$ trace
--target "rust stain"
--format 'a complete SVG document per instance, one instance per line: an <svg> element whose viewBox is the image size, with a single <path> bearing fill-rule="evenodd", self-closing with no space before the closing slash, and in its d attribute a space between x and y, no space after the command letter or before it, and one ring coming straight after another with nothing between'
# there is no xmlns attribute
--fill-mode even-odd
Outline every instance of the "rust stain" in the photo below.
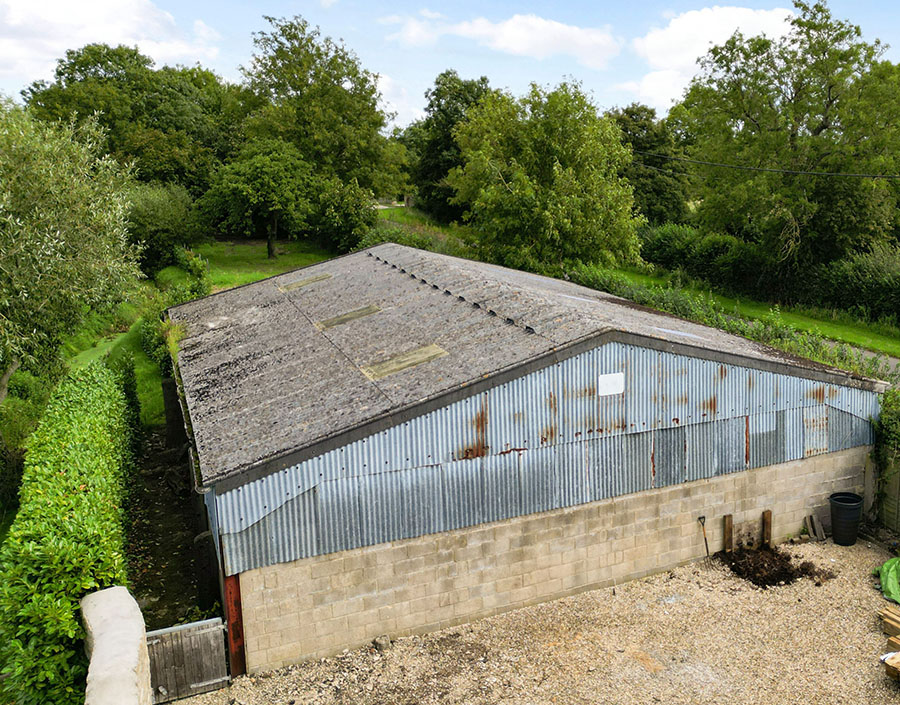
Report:
<svg viewBox="0 0 900 705"><path fill-rule="evenodd" d="M681 424L680 423L680 419L677 417L675 417L671 420L677 425Z"/></svg>
<svg viewBox="0 0 900 705"><path fill-rule="evenodd" d="M750 464L750 437L749 420L749 416L745 416L745 463L748 468Z"/></svg>
<svg viewBox="0 0 900 705"><path fill-rule="evenodd" d="M820 403L824 403L825 399L826 389L826 385L821 385L816 387L808 393L808 397Z"/></svg>
<svg viewBox="0 0 900 705"><path fill-rule="evenodd" d="M593 398L596 394L596 385L591 385L587 387L578 391L578 396L585 398Z"/></svg>
<svg viewBox="0 0 900 705"><path fill-rule="evenodd" d="M520 452L524 452L528 449L524 447L514 447L499 452L498 455L506 455L515 452L519 453Z"/></svg>
<svg viewBox="0 0 900 705"><path fill-rule="evenodd" d="M829 385L828 391L828 395L829 399L833 399L837 397L839 393L836 387L830 386Z"/></svg>
<svg viewBox="0 0 900 705"><path fill-rule="evenodd" d="M651 447L651 487L655 487L656 468L655 461L655 443Z"/></svg>
<svg viewBox="0 0 900 705"><path fill-rule="evenodd" d="M557 401L555 393L551 391L548 398L548 405L551 410L555 412L557 409Z"/></svg>
<svg viewBox="0 0 900 705"><path fill-rule="evenodd" d="M718 404L717 395L713 394L710 398L701 403L701 407L705 410L712 414L716 414Z"/></svg>
<svg viewBox="0 0 900 705"><path fill-rule="evenodd" d="M580 437L582 434L582 432L578 431L579 432L575 432L574 436L576 437Z"/></svg>
<svg viewBox="0 0 900 705"><path fill-rule="evenodd" d="M513 421L516 423L520 423L524 422L525 418L525 416L524 412L515 412L513 415Z"/></svg>
<svg viewBox="0 0 900 705"><path fill-rule="evenodd" d="M727 372L727 368L724 364L720 364L718 372L720 379L724 379L727 375L728 371Z"/></svg>
<svg viewBox="0 0 900 705"><path fill-rule="evenodd" d="M487 436L488 414L488 407L487 396L483 395L481 408L476 414L472 423L475 429L475 440L473 444L463 449L459 455L465 459L483 457L487 454L488 448L486 441Z"/></svg>
<svg viewBox="0 0 900 705"><path fill-rule="evenodd" d="M679 404L684 405L688 404L689 400L687 394L684 394L679 397L678 396L677 403Z"/></svg>
<svg viewBox="0 0 900 705"><path fill-rule="evenodd" d="M557 431L556 426L551 424L551 425L542 430L541 441L542 444L551 444L556 439Z"/></svg>
<svg viewBox="0 0 900 705"><path fill-rule="evenodd" d="M751 373L748 378L748 389L752 389L755 385L755 382L753 374Z"/></svg>

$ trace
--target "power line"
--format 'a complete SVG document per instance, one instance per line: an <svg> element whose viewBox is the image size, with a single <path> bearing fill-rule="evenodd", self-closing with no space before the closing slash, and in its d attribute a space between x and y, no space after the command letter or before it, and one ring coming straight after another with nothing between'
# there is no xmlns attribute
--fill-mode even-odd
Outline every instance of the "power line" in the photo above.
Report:
<svg viewBox="0 0 900 705"><path fill-rule="evenodd" d="M900 175L869 174L855 173L825 172L807 171L767 168L714 162L660 154L633 149L635 153L658 158L696 164L748 171L798 175L860 178L883 179L900 179Z"/></svg>

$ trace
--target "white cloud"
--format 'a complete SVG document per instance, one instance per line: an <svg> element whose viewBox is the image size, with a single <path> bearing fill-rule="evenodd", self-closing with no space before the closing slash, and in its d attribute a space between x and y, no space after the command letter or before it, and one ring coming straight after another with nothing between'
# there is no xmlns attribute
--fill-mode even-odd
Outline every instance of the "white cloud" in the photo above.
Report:
<svg viewBox="0 0 900 705"><path fill-rule="evenodd" d="M433 20L444 19L445 16L441 13L430 10L427 8L423 8L425 9L421 9L419 14L425 18Z"/></svg>
<svg viewBox="0 0 900 705"><path fill-rule="evenodd" d="M180 28L171 14L160 9L150 0L95 0L79 3L68 0L0 0L0 78L11 78L23 86L36 79L51 78L57 59L63 57L66 50L79 48L89 43L137 45L141 51L160 63L192 62L214 59L219 51L217 44L221 38L215 30L201 20L195 20L189 32Z"/></svg>
<svg viewBox="0 0 900 705"><path fill-rule="evenodd" d="M387 111L396 113L391 125L404 126L416 120L424 117L424 112L419 104L421 101L411 99L409 92L404 84L382 73L378 80L378 86L382 94L381 107Z"/></svg>
<svg viewBox="0 0 900 705"><path fill-rule="evenodd" d="M338 0L320 0L321 7L328 8L334 5L337 1Z"/></svg>
<svg viewBox="0 0 900 705"><path fill-rule="evenodd" d="M725 6L714 6L673 15L665 27L652 29L647 34L632 41L632 49L646 61L651 70L641 80L621 84L617 87L636 94L637 98L664 112L680 97L691 79L697 72L697 59L706 53L712 46L722 44L738 29L747 36L762 34L775 38L782 36L790 29L787 20L794 15L790 9L755 10L743 7Z"/></svg>
<svg viewBox="0 0 900 705"><path fill-rule="evenodd" d="M413 46L425 46L433 43L443 36L454 36L471 39L498 52L541 59L559 55L574 57L582 65L595 69L604 69L609 59L619 53L622 42L613 35L609 27L591 28L565 24L535 15L516 15L497 23L484 18L452 24L438 22L437 13L422 11L421 16L425 18L395 15L381 19L384 24L399 24L399 29L387 38Z"/></svg>

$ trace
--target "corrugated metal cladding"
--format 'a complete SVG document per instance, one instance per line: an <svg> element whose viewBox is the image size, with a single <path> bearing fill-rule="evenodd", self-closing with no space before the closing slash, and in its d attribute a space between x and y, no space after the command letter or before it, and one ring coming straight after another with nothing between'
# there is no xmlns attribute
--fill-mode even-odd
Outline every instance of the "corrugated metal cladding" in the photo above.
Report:
<svg viewBox="0 0 900 705"><path fill-rule="evenodd" d="M217 496L216 516L222 536L227 575L275 563L554 509L872 443L871 418L879 413L876 393L617 343L610 343L327 453ZM610 388L609 375L623 375L624 393L599 395Z"/></svg>

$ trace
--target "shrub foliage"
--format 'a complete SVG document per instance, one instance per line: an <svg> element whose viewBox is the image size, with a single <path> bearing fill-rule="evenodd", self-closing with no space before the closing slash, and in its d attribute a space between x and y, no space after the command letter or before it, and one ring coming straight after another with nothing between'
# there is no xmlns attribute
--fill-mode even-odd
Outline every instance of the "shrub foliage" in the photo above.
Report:
<svg viewBox="0 0 900 705"><path fill-rule="evenodd" d="M87 663L82 643L83 633L79 613L79 601L86 593L126 582L123 518L126 470L131 460L131 411L121 386L121 376L97 362L66 377L52 395L40 424L29 441L20 496L20 509L0 552L0 674L0 701L25 704L82 702Z"/></svg>

